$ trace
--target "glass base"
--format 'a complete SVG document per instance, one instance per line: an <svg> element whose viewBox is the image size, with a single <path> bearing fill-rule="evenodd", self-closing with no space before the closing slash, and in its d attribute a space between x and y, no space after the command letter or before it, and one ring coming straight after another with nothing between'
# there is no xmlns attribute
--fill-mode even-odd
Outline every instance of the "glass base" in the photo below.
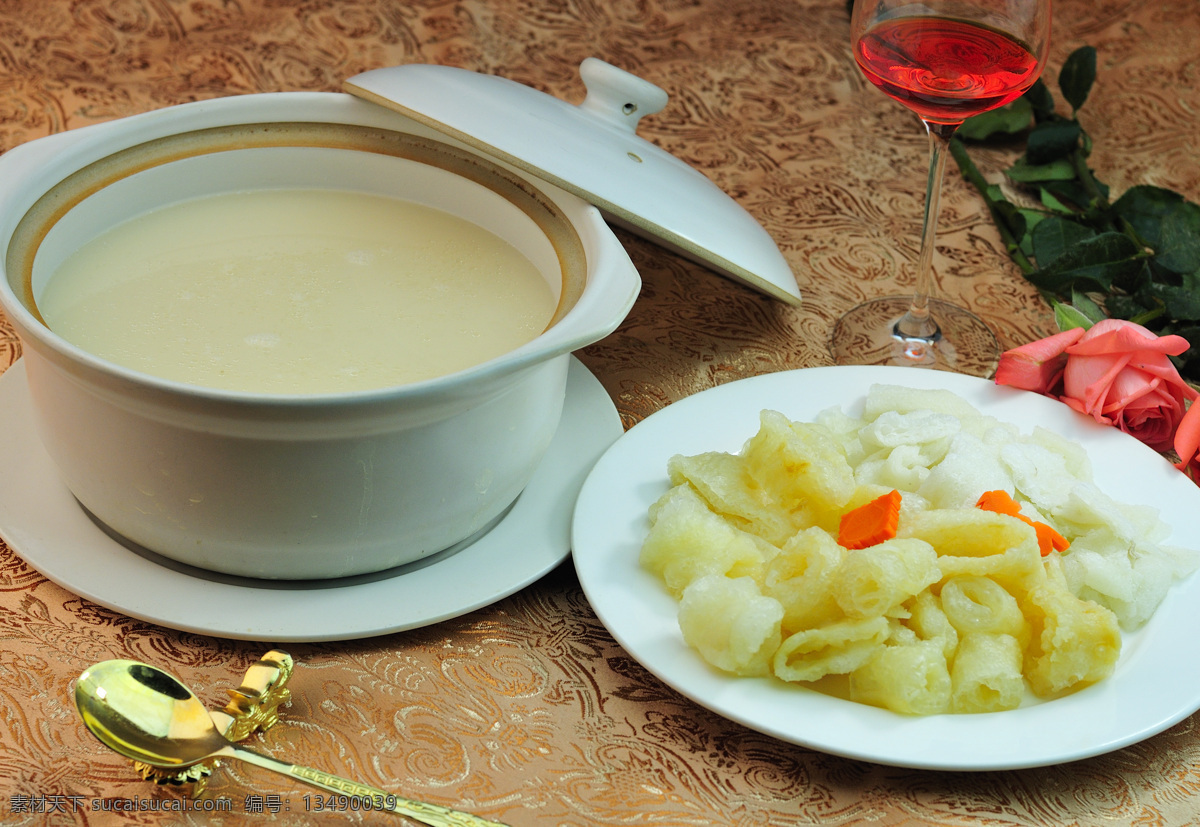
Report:
<svg viewBox="0 0 1200 827"><path fill-rule="evenodd" d="M930 338L905 337L896 330L897 322L909 311L911 296L874 299L854 307L836 322L830 344L830 351L837 365L898 365L951 371L988 378L994 374L1000 353L998 341L986 323L971 312L942 300L930 299L929 311L939 330Z"/></svg>

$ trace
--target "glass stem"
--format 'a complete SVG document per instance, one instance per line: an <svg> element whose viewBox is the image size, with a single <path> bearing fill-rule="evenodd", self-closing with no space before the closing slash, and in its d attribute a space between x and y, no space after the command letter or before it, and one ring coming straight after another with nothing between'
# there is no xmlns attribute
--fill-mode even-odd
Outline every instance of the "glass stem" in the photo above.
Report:
<svg viewBox="0 0 1200 827"><path fill-rule="evenodd" d="M902 339L919 339L931 342L936 341L940 335L937 323L930 315L929 302L934 287L933 268L941 190L950 140L957 128L958 124L941 124L925 122L929 138L930 158L921 244L917 267L915 290L910 309L895 325L893 334Z"/></svg>

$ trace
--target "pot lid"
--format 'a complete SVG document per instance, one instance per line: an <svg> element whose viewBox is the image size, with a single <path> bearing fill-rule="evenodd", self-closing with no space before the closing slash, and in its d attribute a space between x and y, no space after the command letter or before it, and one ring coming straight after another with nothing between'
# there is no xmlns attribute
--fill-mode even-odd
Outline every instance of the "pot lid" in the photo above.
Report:
<svg viewBox="0 0 1200 827"><path fill-rule="evenodd" d="M607 219L784 302L798 306L801 298L793 273L770 235L749 213L700 172L636 134L639 118L659 111L667 104L667 93L659 87L596 58L586 58L579 69L588 94L577 106L508 79L447 66L412 64L373 70L352 77L344 84L348 92L398 112L577 195L601 209Z"/></svg>

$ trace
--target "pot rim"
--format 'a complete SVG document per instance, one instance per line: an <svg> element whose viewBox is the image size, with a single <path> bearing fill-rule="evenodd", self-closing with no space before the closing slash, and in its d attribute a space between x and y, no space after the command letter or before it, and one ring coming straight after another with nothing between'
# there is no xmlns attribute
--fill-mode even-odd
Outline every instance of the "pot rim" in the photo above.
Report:
<svg viewBox="0 0 1200 827"><path fill-rule="evenodd" d="M17 214L0 228L0 303L25 345L90 384L117 385L147 395L238 407L321 409L474 394L523 369L597 341L612 332L630 310L641 281L626 252L604 222L599 210L576 196L493 159L484 158L470 148L394 112L342 93L286 92L235 96L177 105L37 139L0 155L0 213ZM72 344L45 325L12 285L13 242L18 224L40 200L75 173L115 155L155 141L188 138L206 130L227 129L242 133L254 123L277 127L288 124L339 125L401 133L438 146L487 170L546 207L572 235L580 256L584 282L572 306L530 342L498 356L455 372L406 384L351 391L298 394L271 394L206 387L158 377L118 365ZM563 258L558 242L550 241Z"/></svg>

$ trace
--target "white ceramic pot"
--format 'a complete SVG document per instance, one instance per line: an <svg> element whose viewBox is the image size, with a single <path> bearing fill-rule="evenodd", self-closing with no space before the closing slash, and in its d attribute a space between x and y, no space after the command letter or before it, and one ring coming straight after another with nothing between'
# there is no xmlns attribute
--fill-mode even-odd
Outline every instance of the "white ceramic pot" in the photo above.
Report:
<svg viewBox="0 0 1200 827"><path fill-rule="evenodd" d="M596 208L574 195L505 167L398 113L344 94L281 93L225 98L173 107L40 139L0 155L0 304L20 335L38 432L73 495L106 529L155 552L204 569L265 578L329 578L383 570L449 547L482 530L501 515L521 492L551 440L560 418L569 353L610 333L629 311L640 285L636 270ZM445 377L377 391L288 397L207 390L138 374L82 351L48 329L37 314L37 298L57 264L83 243L122 219L173 200L233 190L279 186L327 186L403 197L451 211L489 229L523 251L559 295L559 311L543 335L506 355Z"/></svg>

